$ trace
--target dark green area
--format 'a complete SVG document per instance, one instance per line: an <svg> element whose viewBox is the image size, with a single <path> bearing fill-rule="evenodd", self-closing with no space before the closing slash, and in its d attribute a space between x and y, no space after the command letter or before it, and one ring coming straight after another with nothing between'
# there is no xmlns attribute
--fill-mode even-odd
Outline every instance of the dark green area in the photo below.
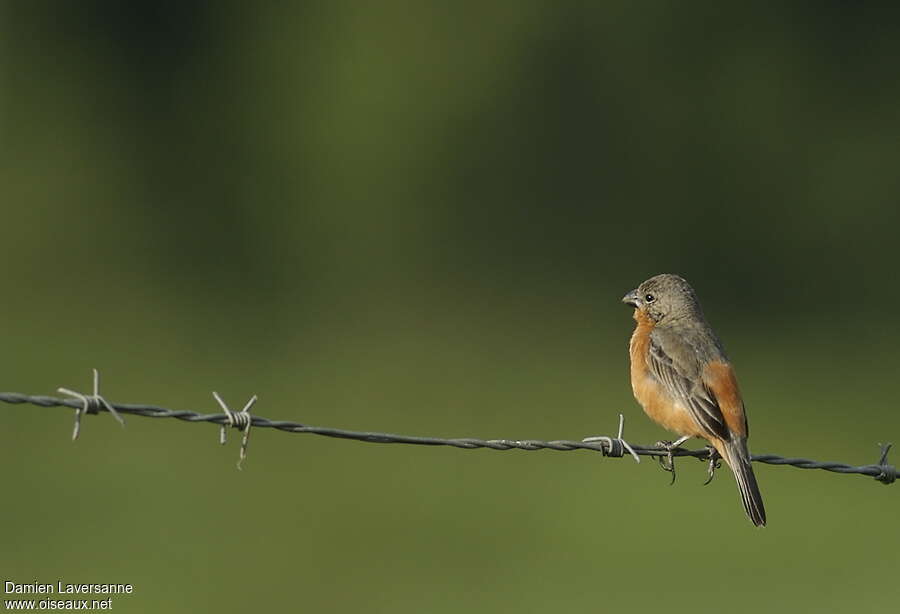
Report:
<svg viewBox="0 0 900 614"><path fill-rule="evenodd" d="M732 5L715 2L419 2L249 3L96 1L0 3L0 199L2 219L4 390L53 395L57 386L87 389L91 366L102 369L108 399L214 412L213 389L238 408L254 392L259 415L338 427L425 435L554 439L611 433L624 411L629 439L646 444L664 437L631 399L625 366L631 315L618 298L651 274L676 271L692 281L736 366L749 408L752 450L863 464L877 461L877 442L900 439L897 407L897 234L900 227L900 11L896 5L838 2ZM767 465L757 467L771 526L754 531L726 472L704 489L704 465L684 459L676 486L651 463L604 459L584 452L500 452L374 445L264 431L254 431L244 472L236 472L238 433L221 449L215 427L130 417L125 432L108 416L87 417L80 441L70 443L71 412L9 405L0 409L0 462L3 468L1 576L20 582L131 582L136 594L113 599L116 611L487 612L664 608L668 612L886 612L897 607L900 484Z"/></svg>

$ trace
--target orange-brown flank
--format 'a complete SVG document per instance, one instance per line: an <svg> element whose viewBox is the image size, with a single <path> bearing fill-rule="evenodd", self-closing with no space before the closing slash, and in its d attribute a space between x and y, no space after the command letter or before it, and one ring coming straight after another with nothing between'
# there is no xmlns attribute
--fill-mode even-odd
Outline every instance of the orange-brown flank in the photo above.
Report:
<svg viewBox="0 0 900 614"><path fill-rule="evenodd" d="M731 432L743 437L747 437L746 419L742 399L733 370L730 364L712 360L704 369L703 378L704 383L712 392L723 414L726 424Z"/></svg>

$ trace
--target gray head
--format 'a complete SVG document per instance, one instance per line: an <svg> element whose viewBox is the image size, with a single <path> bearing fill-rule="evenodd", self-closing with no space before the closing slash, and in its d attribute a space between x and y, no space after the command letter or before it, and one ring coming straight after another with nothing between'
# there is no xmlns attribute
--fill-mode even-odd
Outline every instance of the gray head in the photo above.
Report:
<svg viewBox="0 0 900 614"><path fill-rule="evenodd" d="M672 274L659 274L645 281L622 298L623 302L634 307L638 311L644 313L657 323L661 323L679 320L686 317L703 318L698 298L692 287L682 277Z"/></svg>

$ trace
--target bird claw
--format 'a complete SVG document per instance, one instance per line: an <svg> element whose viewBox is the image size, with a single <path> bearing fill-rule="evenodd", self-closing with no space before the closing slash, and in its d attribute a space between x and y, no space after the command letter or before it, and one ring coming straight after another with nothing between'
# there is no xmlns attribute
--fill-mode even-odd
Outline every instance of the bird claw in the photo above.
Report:
<svg viewBox="0 0 900 614"><path fill-rule="evenodd" d="M671 441L660 441L656 442L656 446L666 452L666 456L658 456L657 461L662 469L672 474L670 485L674 485L676 477L675 463L674 458L673 451L686 441L689 437L683 437L673 442Z"/></svg>
<svg viewBox="0 0 900 614"><path fill-rule="evenodd" d="M703 486L710 484L714 477L715 470L721 467L722 458L713 446L707 446L708 452L708 477Z"/></svg>

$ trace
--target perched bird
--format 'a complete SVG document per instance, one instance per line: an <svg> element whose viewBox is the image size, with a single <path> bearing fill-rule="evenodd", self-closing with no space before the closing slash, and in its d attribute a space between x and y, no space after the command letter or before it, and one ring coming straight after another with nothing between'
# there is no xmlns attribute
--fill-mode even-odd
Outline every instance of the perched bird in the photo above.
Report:
<svg viewBox="0 0 900 614"><path fill-rule="evenodd" d="M649 417L665 428L679 435L682 439L667 445L670 450L693 436L707 439L734 473L746 513L755 526L766 525L766 514L747 446L748 428L746 413L733 369L718 338L704 317L697 296L686 280L674 274L660 274L649 279L623 297L623 302L634 307L634 318L637 324L630 341L631 382L635 397Z"/></svg>

